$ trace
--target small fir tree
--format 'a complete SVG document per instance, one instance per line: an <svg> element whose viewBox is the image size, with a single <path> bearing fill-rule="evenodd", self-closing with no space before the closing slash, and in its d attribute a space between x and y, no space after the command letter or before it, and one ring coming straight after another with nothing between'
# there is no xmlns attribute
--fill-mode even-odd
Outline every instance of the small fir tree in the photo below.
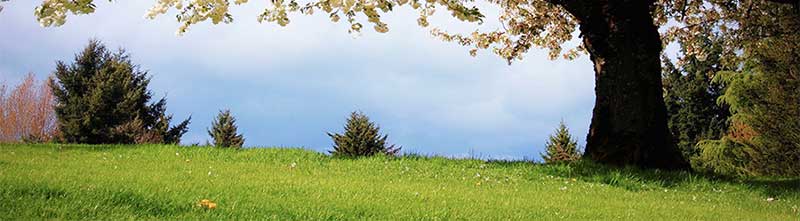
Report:
<svg viewBox="0 0 800 221"><path fill-rule="evenodd" d="M573 138L564 122L562 120L559 126L555 132L555 134L549 136L549 140L546 144L546 152L541 154L541 155L545 162L549 164L556 163L574 162L580 159L581 155L580 151L578 149L577 142Z"/></svg>
<svg viewBox="0 0 800 221"><path fill-rule="evenodd" d="M212 123L212 128L208 132L214 141L213 144L215 147L226 148L241 148L244 142L243 134L237 134L238 129L236 125L236 119L231 115L230 110L225 109L219 112L216 118Z"/></svg>
<svg viewBox="0 0 800 221"><path fill-rule="evenodd" d="M334 145L334 150L329 153L335 156L353 157L366 156L371 156L382 153L389 155L395 155L399 152L400 148L386 143L388 135L380 136L379 127L369 120L367 116L359 112L352 112L344 128L345 130L344 134L327 133L333 139Z"/></svg>

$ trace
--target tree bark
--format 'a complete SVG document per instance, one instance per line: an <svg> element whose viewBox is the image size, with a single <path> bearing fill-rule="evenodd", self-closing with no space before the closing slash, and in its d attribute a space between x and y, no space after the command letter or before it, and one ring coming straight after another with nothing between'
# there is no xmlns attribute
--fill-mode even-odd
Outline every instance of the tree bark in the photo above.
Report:
<svg viewBox="0 0 800 221"><path fill-rule="evenodd" d="M654 2L650 0L557 0L553 3L560 5L570 12L578 21L584 44L594 64L596 85L596 101L584 156L599 163L622 166L631 165L650 168L673 169L687 168L688 164L670 137L667 127L666 110L662 93L660 53L662 49L658 27L654 25L651 13Z"/></svg>

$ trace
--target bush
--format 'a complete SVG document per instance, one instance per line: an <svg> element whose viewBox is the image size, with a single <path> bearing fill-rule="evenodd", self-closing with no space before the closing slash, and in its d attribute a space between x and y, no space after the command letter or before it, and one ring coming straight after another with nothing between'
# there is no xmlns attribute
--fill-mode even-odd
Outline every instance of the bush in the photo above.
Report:
<svg viewBox="0 0 800 221"><path fill-rule="evenodd" d="M238 127L235 125L236 119L231 115L230 110L221 110L215 119L212 123L212 128L208 130L208 134L213 138L213 146L223 148L242 148L244 141L243 134L237 134Z"/></svg>
<svg viewBox="0 0 800 221"><path fill-rule="evenodd" d="M334 143L334 150L329 152L335 156L353 157L368 156L372 156L378 154L396 155L401 148L393 145L388 145L386 142L388 135L380 135L379 127L369 120L367 116L359 112L352 112L344 128L345 130L344 134L336 134L328 133Z"/></svg>
<svg viewBox="0 0 800 221"><path fill-rule="evenodd" d="M554 135L550 135L545 147L546 152L541 154L542 157L546 164L561 163L568 163L580 160L581 154L578 148L577 143L573 138L564 122L562 120L556 130Z"/></svg>
<svg viewBox="0 0 800 221"><path fill-rule="evenodd" d="M10 93L6 94L6 84L0 84L0 142L16 142L20 141L30 143L49 142L56 138L58 133L58 129L56 125L56 118L54 109L55 101L53 94L49 85L45 82L38 82L33 74L28 74L22 82L11 90Z"/></svg>
<svg viewBox="0 0 800 221"><path fill-rule="evenodd" d="M130 60L129 56L123 51L112 53L99 41L92 40L83 51L75 56L74 63L68 65L59 61L54 73L55 79L51 78L50 85L58 102L55 108L55 112L58 118L58 125L65 142L94 144L107 143L180 143L180 137L187 131L190 118L173 127L169 127L172 116L166 114L166 102L164 98L150 104L152 94L147 88L150 81L147 72L141 71Z"/></svg>

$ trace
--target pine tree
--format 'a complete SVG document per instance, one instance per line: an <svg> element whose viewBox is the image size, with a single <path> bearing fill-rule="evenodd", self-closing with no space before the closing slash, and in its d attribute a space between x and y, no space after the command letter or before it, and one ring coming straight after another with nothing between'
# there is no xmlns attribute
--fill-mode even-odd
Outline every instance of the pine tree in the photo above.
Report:
<svg viewBox="0 0 800 221"><path fill-rule="evenodd" d="M50 83L54 95L58 101L55 108L59 128L65 141L71 143L87 143L91 144L108 143L136 143L140 141L150 143L178 143L182 135L186 132L190 118L173 127L168 126L172 117L166 114L166 102L165 97L154 103L148 104L153 94L147 89L150 79L147 72L140 71L123 49L113 54L98 40L91 40L85 49L75 56L74 63L69 64L59 61Z"/></svg>
<svg viewBox="0 0 800 221"><path fill-rule="evenodd" d="M747 25L757 27L758 33L752 33L763 37L746 44L741 54L742 62L740 70L720 72L715 79L728 85L719 100L728 105L732 115L728 132L722 139L703 142L699 145L701 152L699 157L693 163L696 169L729 175L762 176L775 176L796 177L800 176L800 159L800 29L798 23L800 16L796 9L776 8L768 10L769 16L754 20Z"/></svg>
<svg viewBox="0 0 800 221"><path fill-rule="evenodd" d="M366 156L372 156L378 154L396 155L401 148L393 145L388 145L386 142L388 135L381 136L379 127L369 120L367 116L360 112L352 112L344 128L345 130L344 134L336 134L328 133L334 143L334 150L329 153L335 156L353 157Z"/></svg>
<svg viewBox="0 0 800 221"><path fill-rule="evenodd" d="M231 115L230 110L226 110L221 111L212 123L212 128L208 132L214 141L214 146L222 148L241 148L244 142L243 134L237 134L237 129L236 122L235 118Z"/></svg>
<svg viewBox="0 0 800 221"><path fill-rule="evenodd" d="M712 80L718 71L723 70L721 59L722 49L717 38L710 35L700 44L705 52L704 57L692 56L684 57L684 63L676 66L668 58L664 58L663 82L665 103L668 115L668 127L678 147L687 159L697 156L700 152L696 147L697 143L703 140L718 139L724 135L727 129L727 123L730 113L726 105L718 104L717 99L722 95L726 85ZM686 53L686 44L682 44L681 52Z"/></svg>
<svg viewBox="0 0 800 221"><path fill-rule="evenodd" d="M564 122L562 120L556 130L554 135L550 135L545 147L545 153L540 154L546 164L559 163L565 163L577 161L581 158L581 154L577 146L577 142L573 138Z"/></svg>

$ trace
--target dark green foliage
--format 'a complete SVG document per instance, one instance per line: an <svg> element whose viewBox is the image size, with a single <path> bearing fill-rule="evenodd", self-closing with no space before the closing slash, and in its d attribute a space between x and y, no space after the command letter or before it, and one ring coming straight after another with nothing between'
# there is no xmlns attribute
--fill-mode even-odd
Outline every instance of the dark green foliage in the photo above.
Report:
<svg viewBox="0 0 800 221"><path fill-rule="evenodd" d="M800 58L799 50L795 49L791 54L781 54L778 49L771 49L753 57L754 64L748 64L744 72L724 72L718 79L730 85L721 101L727 103L734 114L731 121L731 132L723 139L702 144L704 152L701 158L704 164L700 166L718 173L745 175L800 176L800 126ZM773 43L785 47L792 47L784 44ZM797 43L791 43L797 48Z"/></svg>
<svg viewBox="0 0 800 221"><path fill-rule="evenodd" d="M770 11L774 16L753 22L759 26L760 33L754 33L764 36L761 40L747 44L743 53L745 60L741 72L721 72L715 79L728 85L720 101L730 106L732 114L728 135L719 140L714 140L701 143L702 151L696 167L702 170L731 175L758 176L762 175L795 177L800 176L800 27L800 14L788 8L775 8Z"/></svg>
<svg viewBox="0 0 800 221"><path fill-rule="evenodd" d="M567 127L563 121L561 121L558 128L556 129L555 134L549 136L549 140L546 143L545 150L546 152L541 154L541 156L545 162L549 164L556 163L567 163L580 160L581 154L578 148L577 143L570 133Z"/></svg>
<svg viewBox="0 0 800 221"><path fill-rule="evenodd" d="M235 125L236 119L231 115L230 110L224 110L220 111L218 115L212 123L212 128L208 132L209 136L211 136L213 140L213 144L215 147L226 148L241 148L244 142L243 134L237 134L238 127Z"/></svg>
<svg viewBox="0 0 800 221"><path fill-rule="evenodd" d="M333 139L334 145L331 154L335 156L353 157L368 156L379 154L395 155L399 152L400 148L386 143L388 135L380 135L379 127L369 120L367 116L359 112L352 112L344 128L345 130L344 134L327 133Z"/></svg>
<svg viewBox="0 0 800 221"><path fill-rule="evenodd" d="M669 59L665 58L663 76L664 98L668 116L668 126L675 141L685 158L689 159L698 155L696 145L700 140L717 139L723 136L727 128L727 121L730 113L725 105L717 104L717 98L721 95L726 85L711 81L718 71L722 70L720 63L722 49L717 40L712 37L704 39L701 45L706 53L702 59L695 56L686 58L684 63L676 67ZM681 51L685 53L686 47L682 46Z"/></svg>
<svg viewBox="0 0 800 221"><path fill-rule="evenodd" d="M75 56L74 63L69 65L59 61L54 72L55 79L51 79L51 85L58 103L55 108L59 127L65 142L97 144L106 143L179 143L182 135L186 132L190 119L185 120L173 127L168 127L173 116L165 114L167 101L163 98L154 103L149 103L153 94L147 89L150 79L145 71L141 71L132 63L129 56L122 50L112 54L102 43L96 40L91 40L86 48Z"/></svg>

